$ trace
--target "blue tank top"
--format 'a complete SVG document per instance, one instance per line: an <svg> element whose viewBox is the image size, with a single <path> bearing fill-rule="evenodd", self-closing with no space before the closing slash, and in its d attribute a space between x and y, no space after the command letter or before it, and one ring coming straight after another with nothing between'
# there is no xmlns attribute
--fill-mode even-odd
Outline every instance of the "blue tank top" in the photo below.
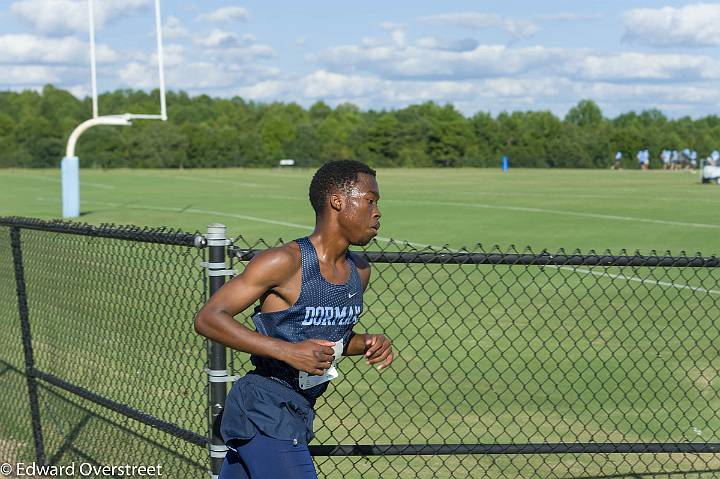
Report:
<svg viewBox="0 0 720 479"><path fill-rule="evenodd" d="M350 276L347 282L339 285L328 282L321 274L317 253L309 238L305 237L296 240L301 252L301 290L297 301L289 308L282 311L265 313L260 311L260 306L256 307L252 318L257 331L262 334L294 343L301 342L308 339L322 339L335 342L343 340L345 350L353 334L352 330L363 310L363 289L355 262L348 251L346 258L351 270ZM296 391L314 403L315 399L324 393L328 385L328 381L308 389L301 389L299 383L299 371L286 363L272 358L251 355L251 362L257 368L252 372L273 379Z"/></svg>

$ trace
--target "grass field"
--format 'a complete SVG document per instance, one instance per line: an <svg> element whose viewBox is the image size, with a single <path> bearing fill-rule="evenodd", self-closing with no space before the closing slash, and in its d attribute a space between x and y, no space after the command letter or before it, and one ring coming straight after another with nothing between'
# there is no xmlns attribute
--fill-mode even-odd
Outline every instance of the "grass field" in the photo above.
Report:
<svg viewBox="0 0 720 479"><path fill-rule="evenodd" d="M470 247L479 242L488 247L496 244L554 250L558 248L668 250L713 254L719 250L720 219L717 214L720 188L700 184L696 173L655 171L511 170L507 175L495 170L471 169L390 169L378 171L383 216L381 237L439 246ZM190 231L203 230L208 222L227 223L230 234L272 240L302 236L315 222L306 196L312 170L271 170L233 169L225 170L82 170L81 175L82 222L172 226ZM52 218L61 216L59 170L1 170L0 175L0 214Z"/></svg>
<svg viewBox="0 0 720 479"><path fill-rule="evenodd" d="M380 373L348 358L339 366L344 377L318 404L317 442L321 444L593 442L720 442L720 325L717 321L720 273L718 269L572 268L448 265L377 265L359 329L388 333L399 355L393 368ZM28 231L25 255L36 356L40 368L200 433L205 430L201 341L189 329L201 292L192 278L197 256L172 247L177 260L157 279L144 265L161 265L165 256L136 244L118 255L111 240L89 240L80 244L90 255L76 253L77 239ZM515 170L507 174L484 170L383 170L379 172L384 217L381 235L424 245L532 245L534 249L627 249L717 252L719 226L714 209L720 189L698 184L696 175L672 172ZM228 225L230 234L270 241L307 234L313 221L306 197L310 171L240 170L194 171L82 171L82 221L171 226L193 231L217 220ZM591 454L428 457L317 458L324 477L488 477L493 478L716 477L720 469L719 454L597 455ZM190 477L198 468L166 455L147 438L199 462L204 452L111 415L133 433L121 431L92 413L98 407L72 403L49 390L42 392L47 427L51 449L66 462L84 452L104 461L158 456L183 473L169 477ZM56 170L9 170L0 174L0 214L54 218L60 209ZM22 369L22 345L10 341L18 332L6 235L0 236L0 301L0 344L14 344L0 353L7 366ZM20 443L18 415L0 410L0 439ZM0 381L22 402L22 381L14 374L0 372ZM73 447L63 449L68 431L77 431ZM246 356L235 355L237 370L246 369ZM112 449L103 438L112 437Z"/></svg>

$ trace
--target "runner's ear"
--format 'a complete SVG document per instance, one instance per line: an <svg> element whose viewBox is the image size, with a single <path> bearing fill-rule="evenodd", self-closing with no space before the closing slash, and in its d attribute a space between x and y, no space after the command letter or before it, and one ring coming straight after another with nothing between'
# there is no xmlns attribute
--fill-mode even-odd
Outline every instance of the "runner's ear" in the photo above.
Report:
<svg viewBox="0 0 720 479"><path fill-rule="evenodd" d="M332 209L336 211L340 211L343 205L343 201L344 201L340 194L336 193L334 193L330 195L330 205Z"/></svg>

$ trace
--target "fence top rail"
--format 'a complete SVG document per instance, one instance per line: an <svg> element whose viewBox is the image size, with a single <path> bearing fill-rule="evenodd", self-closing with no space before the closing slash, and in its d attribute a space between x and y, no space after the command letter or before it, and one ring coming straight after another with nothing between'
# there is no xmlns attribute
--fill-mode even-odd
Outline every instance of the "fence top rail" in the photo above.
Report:
<svg viewBox="0 0 720 479"><path fill-rule="evenodd" d="M487 265L548 266L625 266L648 267L690 267L709 268L720 267L720 258L715 257L689 256L624 255L596 254L569 254L562 252L555 254L546 252L536 253L465 252L434 251L421 250L417 251L356 251L355 253L363 256L369 261L374 263L457 264ZM241 248L234 246L229 249L229 256L240 261L248 261L263 250L259 249Z"/></svg>
<svg viewBox="0 0 720 479"><path fill-rule="evenodd" d="M149 243L185 246L198 246L199 233L189 233L165 227L143 227L131 225L121 225L107 224L95 225L57 220L43 220L35 218L13 217L0 217L0 226L76 235L107 238Z"/></svg>

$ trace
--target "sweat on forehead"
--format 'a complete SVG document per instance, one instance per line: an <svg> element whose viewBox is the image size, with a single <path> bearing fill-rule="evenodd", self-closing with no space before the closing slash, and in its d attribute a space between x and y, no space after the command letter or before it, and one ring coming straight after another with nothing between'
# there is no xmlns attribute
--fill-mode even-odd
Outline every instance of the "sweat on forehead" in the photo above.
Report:
<svg viewBox="0 0 720 479"><path fill-rule="evenodd" d="M349 196L360 196L366 193L365 188L361 188L357 181L345 183L342 187L338 188L339 191Z"/></svg>

